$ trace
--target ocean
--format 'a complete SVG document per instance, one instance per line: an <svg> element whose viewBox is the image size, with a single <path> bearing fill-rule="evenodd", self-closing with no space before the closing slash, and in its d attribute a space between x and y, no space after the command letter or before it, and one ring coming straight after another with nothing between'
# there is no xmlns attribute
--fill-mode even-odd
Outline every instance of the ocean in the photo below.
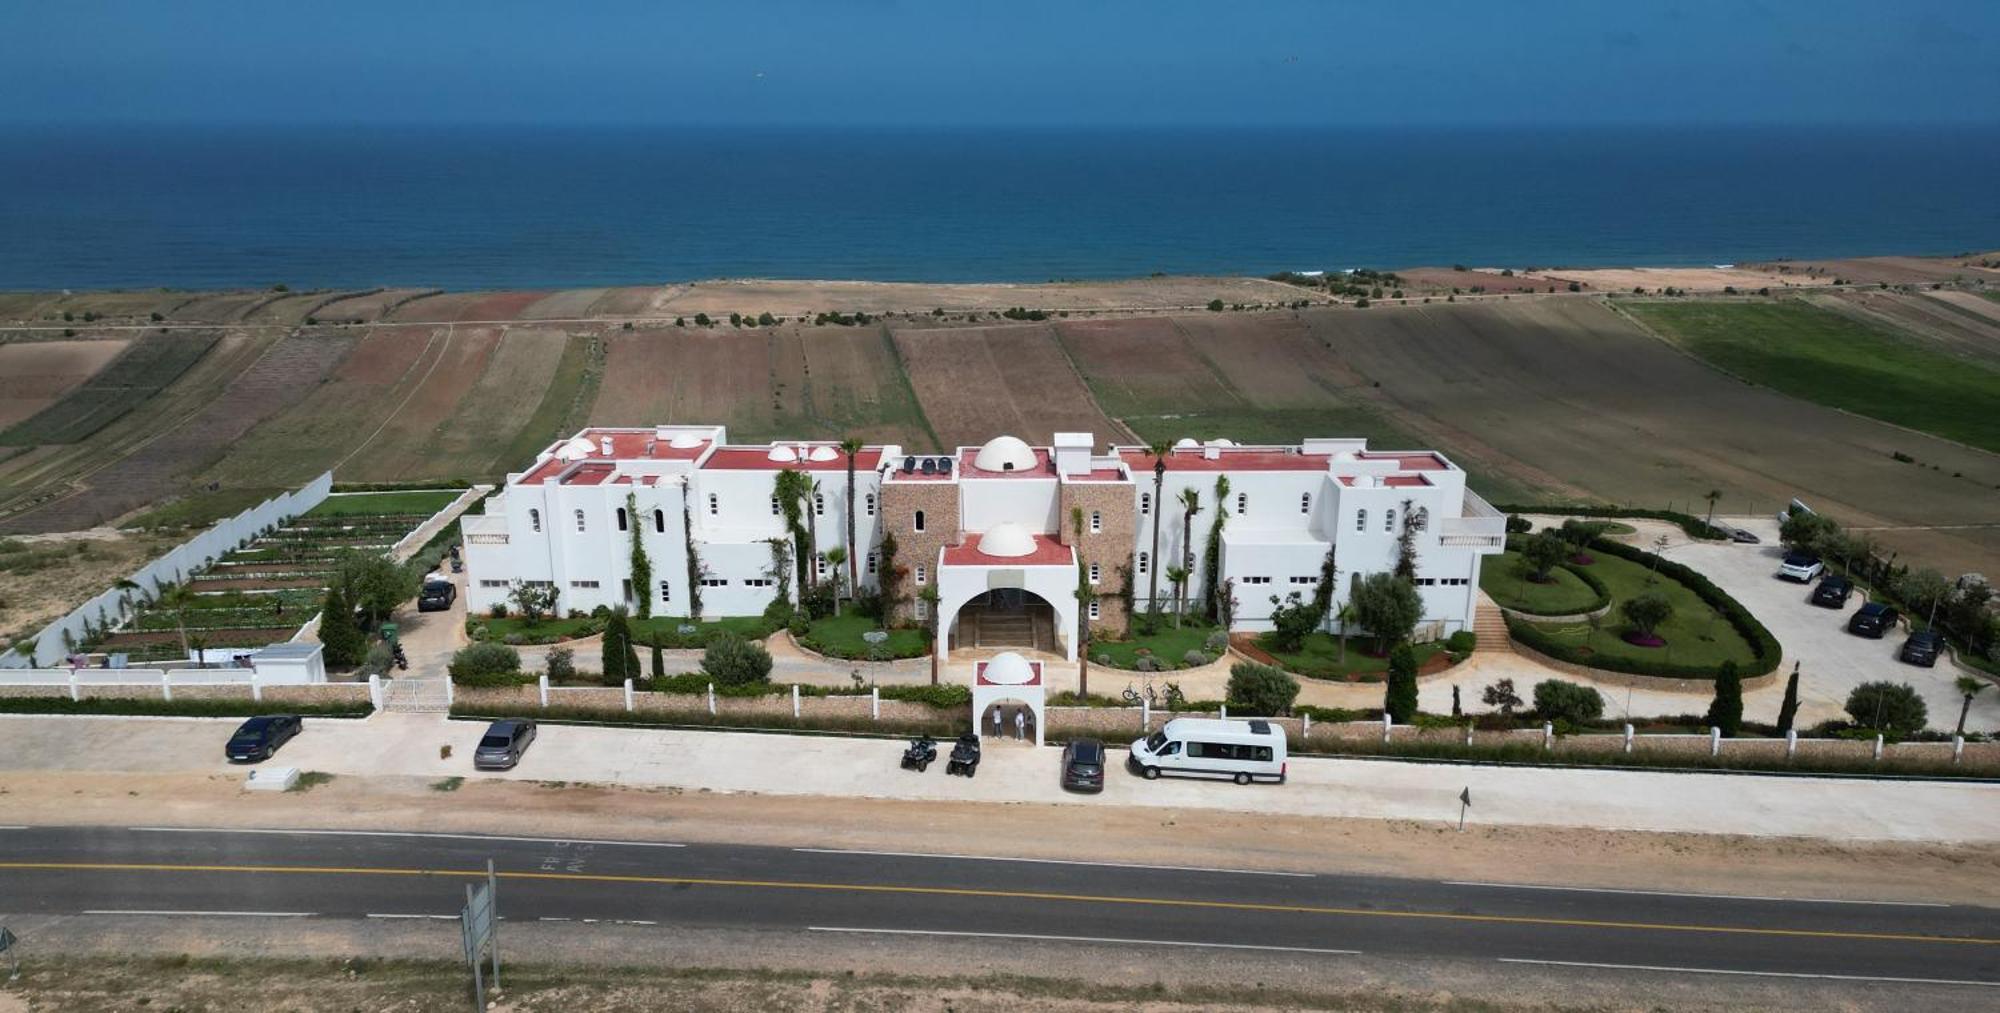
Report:
<svg viewBox="0 0 2000 1013"><path fill-rule="evenodd" d="M2000 128L899 130L596 128L78 128L14 128L0 149L0 289L414 285L466 289L568 287L748 276L926 281L1011 281L1463 264L1510 266L1727 263L1769 258L1956 252L2000 245Z"/></svg>

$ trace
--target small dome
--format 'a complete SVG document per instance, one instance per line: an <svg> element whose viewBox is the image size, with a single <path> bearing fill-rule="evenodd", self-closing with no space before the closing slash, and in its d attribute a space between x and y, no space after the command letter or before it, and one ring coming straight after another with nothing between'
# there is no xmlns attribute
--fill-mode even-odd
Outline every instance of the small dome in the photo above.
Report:
<svg viewBox="0 0 2000 1013"><path fill-rule="evenodd" d="M977 454L973 463L978 470L990 472L1024 471L1033 469L1036 464L1036 456L1033 450L1023 441L1015 437L1002 435L994 438L986 443Z"/></svg>
<svg viewBox="0 0 2000 1013"><path fill-rule="evenodd" d="M812 449L808 456L809 460L816 462L825 462L834 460L840 455L833 447L822 445Z"/></svg>
<svg viewBox="0 0 2000 1013"><path fill-rule="evenodd" d="M689 449L700 446L705 441L701 435L691 432L682 432L676 434L669 439L668 446L675 449Z"/></svg>
<svg viewBox="0 0 2000 1013"><path fill-rule="evenodd" d="M556 451L555 457L563 461L575 461L587 458L594 452L596 446L588 438L581 436L572 438Z"/></svg>
<svg viewBox="0 0 2000 1013"><path fill-rule="evenodd" d="M1023 685L1033 683L1037 677L1031 663L1015 652L1002 652L987 661L982 676L985 681L992 684L1007 685Z"/></svg>
<svg viewBox="0 0 2000 1013"><path fill-rule="evenodd" d="M1037 548L1034 535L1019 523L1005 522L993 527L981 535L977 548L984 555L1007 558L1023 557L1033 554Z"/></svg>
<svg viewBox="0 0 2000 1013"><path fill-rule="evenodd" d="M1225 438L1217 438L1209 440L1206 446L1218 448L1227 447L1232 447L1236 445L1232 440Z"/></svg>
<svg viewBox="0 0 2000 1013"><path fill-rule="evenodd" d="M773 446L767 454L767 460L786 463L793 462L799 458L792 448L780 445Z"/></svg>
<svg viewBox="0 0 2000 1013"><path fill-rule="evenodd" d="M1200 442L1190 437L1182 437L1173 444L1174 449L1183 449L1196 448L1200 446Z"/></svg>

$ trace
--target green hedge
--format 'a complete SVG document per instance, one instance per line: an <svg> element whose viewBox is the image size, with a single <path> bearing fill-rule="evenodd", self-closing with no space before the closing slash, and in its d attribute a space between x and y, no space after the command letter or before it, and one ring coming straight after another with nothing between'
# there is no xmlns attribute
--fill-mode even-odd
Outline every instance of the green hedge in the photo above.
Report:
<svg viewBox="0 0 2000 1013"><path fill-rule="evenodd" d="M967 686L951 684L933 686L927 684L878 686L882 699L919 703L941 708L970 707L972 691ZM634 689L660 693L705 695L712 680L707 675L699 672L635 680ZM791 684L764 681L733 685L715 684L716 696L724 698L753 698L776 695L790 695ZM834 687L799 684L801 696L818 697L859 695L854 687Z"/></svg>
<svg viewBox="0 0 2000 1013"><path fill-rule="evenodd" d="M1728 534L1701 518L1676 511L1636 508L1607 507L1584 504L1503 505L1495 504L1495 509L1508 514L1530 513L1608 518L1638 518L1668 521L1677 525L1690 537L1717 540L1727 539Z"/></svg>
<svg viewBox="0 0 2000 1013"><path fill-rule="evenodd" d="M453 705L451 717L485 720L524 718L547 724L575 723L644 728L682 728L723 731L740 730L903 737L925 734L944 740L971 730L970 714L919 721L873 720L867 717L843 718L822 717L795 719L787 715L709 715L704 709L667 713L629 712L619 709L555 706L546 709L532 706L517 707L465 706ZM885 752L885 762L893 762L893 755Z"/></svg>
<svg viewBox="0 0 2000 1013"><path fill-rule="evenodd" d="M66 696L53 697L0 697L0 713L26 714L209 717L246 717L269 714L295 714L326 717L366 717L374 710L369 702L316 704L265 702L250 700L166 700L154 698L124 698L96 697L73 701Z"/></svg>
<svg viewBox="0 0 2000 1013"><path fill-rule="evenodd" d="M1772 634L1746 608L1698 572L1676 561L1655 558L1655 554L1600 537L1589 543L1589 549L1655 567L1657 572L1683 584L1722 616L1749 644L1757 660L1741 672L1746 679L1774 672L1781 660L1782 649ZM1648 676L1687 679L1713 679L1714 668L1604 655L1584 655L1572 646L1548 637L1534 624L1508 616L1507 621L1511 637L1532 649L1556 660L1609 671Z"/></svg>
<svg viewBox="0 0 2000 1013"><path fill-rule="evenodd" d="M1586 607L1562 612L1541 612L1514 604L1508 604L1504 606L1508 610L1529 615L1566 615L1592 612L1610 606L1611 596L1605 584L1584 566L1564 562L1558 567L1577 577L1597 595L1596 599ZM1506 549L1511 552L1520 552L1525 538L1519 535L1512 535L1507 538Z"/></svg>

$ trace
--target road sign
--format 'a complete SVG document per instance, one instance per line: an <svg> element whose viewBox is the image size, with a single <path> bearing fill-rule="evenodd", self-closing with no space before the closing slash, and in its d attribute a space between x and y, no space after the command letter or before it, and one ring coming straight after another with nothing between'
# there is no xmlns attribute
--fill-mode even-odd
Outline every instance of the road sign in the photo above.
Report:
<svg viewBox="0 0 2000 1013"><path fill-rule="evenodd" d="M492 982L496 991L500 986L500 961L497 943L497 883L493 863L489 858L485 884L467 886L467 901L461 913L462 944L473 975L473 995L476 1013L485 1010L485 984L483 976L484 957L490 952L492 963Z"/></svg>
<svg viewBox="0 0 2000 1013"><path fill-rule="evenodd" d="M1461 833L1464 829L1466 813L1471 803L1469 785L1462 792L1459 798L1461 802L1461 814L1458 828Z"/></svg>
<svg viewBox="0 0 2000 1013"><path fill-rule="evenodd" d="M9 953L11 966L9 980L15 980L19 978L19 962L18 953L14 951L14 946L18 941L17 937L8 929L4 926L0 926L0 952Z"/></svg>

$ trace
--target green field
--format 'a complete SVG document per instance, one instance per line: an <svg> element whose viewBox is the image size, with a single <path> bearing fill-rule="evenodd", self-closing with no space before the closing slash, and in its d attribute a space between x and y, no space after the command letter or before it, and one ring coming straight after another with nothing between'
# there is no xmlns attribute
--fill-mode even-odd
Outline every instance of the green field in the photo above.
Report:
<svg viewBox="0 0 2000 1013"><path fill-rule="evenodd" d="M1612 599L1611 608L1595 633L1585 621L1536 624L1546 635L1574 646L1588 647L1594 654L1664 662L1675 664L1713 667L1732 660L1746 670L1755 665L1757 658L1750 645L1727 620L1686 586L1633 561L1599 552L1587 570L1604 584ZM1659 594L1673 605L1673 615L1655 631L1666 641L1666 646L1651 648L1628 644L1621 637L1626 625L1618 610L1623 601L1648 593Z"/></svg>
<svg viewBox="0 0 2000 1013"><path fill-rule="evenodd" d="M405 515L429 517L458 498L465 490L448 489L444 490L418 490L341 494L332 495L304 515L308 517L340 517L378 515Z"/></svg>
<svg viewBox="0 0 2000 1013"><path fill-rule="evenodd" d="M1791 395L1936 435L2000 453L2000 372L1980 363L1937 352L1836 313L1789 299L1767 302L1639 302L1623 304L1627 312L1696 355L1732 373Z"/></svg>
<svg viewBox="0 0 2000 1013"><path fill-rule="evenodd" d="M1537 583L1529 579L1529 567L1518 552L1510 551L1481 565L1480 587L1502 607L1537 615L1564 615L1589 611L1597 606L1600 597L1584 580L1563 566L1552 568L1550 584Z"/></svg>
<svg viewBox="0 0 2000 1013"><path fill-rule="evenodd" d="M218 336L212 332L177 332L142 336L95 376L51 405L0 434L0 443L15 445L64 444L79 442L138 406L180 377L214 345Z"/></svg>

